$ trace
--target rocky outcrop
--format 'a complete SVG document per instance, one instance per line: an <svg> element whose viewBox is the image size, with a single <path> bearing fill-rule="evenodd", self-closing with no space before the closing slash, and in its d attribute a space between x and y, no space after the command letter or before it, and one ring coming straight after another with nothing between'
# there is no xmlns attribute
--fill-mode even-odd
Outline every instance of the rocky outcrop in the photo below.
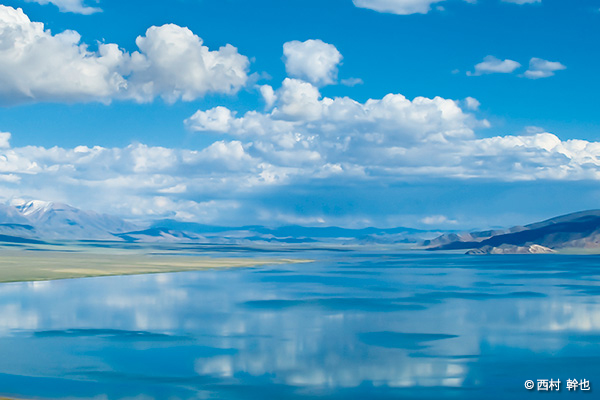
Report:
<svg viewBox="0 0 600 400"><path fill-rule="evenodd" d="M549 254L556 253L556 251L547 247L541 246L542 245L532 244L534 245L525 246L503 245L497 247L487 246L467 251L466 254L470 255L493 254Z"/></svg>

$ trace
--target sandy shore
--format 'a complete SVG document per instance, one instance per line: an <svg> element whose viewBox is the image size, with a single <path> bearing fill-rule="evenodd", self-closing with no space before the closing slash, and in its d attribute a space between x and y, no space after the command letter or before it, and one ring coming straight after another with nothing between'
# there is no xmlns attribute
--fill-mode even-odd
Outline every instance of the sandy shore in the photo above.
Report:
<svg viewBox="0 0 600 400"><path fill-rule="evenodd" d="M205 270L210 269L257 266L303 262L310 260L275 259L263 258L226 258L202 256L150 255L146 254L108 253L84 253L53 251L47 252L4 251L0 252L0 283L31 281L41 281L90 277L176 272Z"/></svg>

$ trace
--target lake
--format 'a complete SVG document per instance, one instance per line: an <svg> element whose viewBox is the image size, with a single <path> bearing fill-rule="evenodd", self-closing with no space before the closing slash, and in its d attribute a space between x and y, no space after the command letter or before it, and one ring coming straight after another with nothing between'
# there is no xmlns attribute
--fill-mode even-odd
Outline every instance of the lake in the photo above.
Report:
<svg viewBox="0 0 600 400"><path fill-rule="evenodd" d="M525 389L525 380L559 379L562 396L591 398L600 383L600 264L596 256L532 255L474 256L435 253L308 250L286 253L285 257L316 259L312 263L178 273L0 284L0 394L25 398L172 399L480 399L528 398L549 393ZM566 390L567 379L589 380L591 391Z"/></svg>

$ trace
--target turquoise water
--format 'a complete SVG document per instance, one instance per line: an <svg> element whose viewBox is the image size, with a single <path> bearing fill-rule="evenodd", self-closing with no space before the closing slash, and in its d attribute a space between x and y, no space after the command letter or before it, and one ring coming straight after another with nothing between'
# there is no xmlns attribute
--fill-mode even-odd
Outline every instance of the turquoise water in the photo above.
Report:
<svg viewBox="0 0 600 400"><path fill-rule="evenodd" d="M199 272L85 279L0 285L0 394L20 397L120 399L124 398L187 399L496 399L559 395L525 390L525 380L561 379L561 396L592 398L600 381L600 264L594 256L469 256L446 254L331 252L302 252L287 256L318 259L315 263ZM590 380L591 392L567 392L566 379Z"/></svg>

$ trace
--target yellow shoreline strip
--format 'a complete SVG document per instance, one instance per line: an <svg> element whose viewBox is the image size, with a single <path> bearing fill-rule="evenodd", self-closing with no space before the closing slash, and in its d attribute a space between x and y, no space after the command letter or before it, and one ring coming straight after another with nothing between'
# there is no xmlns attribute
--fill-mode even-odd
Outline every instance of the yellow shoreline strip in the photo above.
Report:
<svg viewBox="0 0 600 400"><path fill-rule="evenodd" d="M184 256L132 254L77 253L56 251L46 252L2 251L0 255L0 283L55 280L106 276L133 275L195 271L213 269L309 262L313 260L278 259L260 258L224 258L201 256Z"/></svg>

